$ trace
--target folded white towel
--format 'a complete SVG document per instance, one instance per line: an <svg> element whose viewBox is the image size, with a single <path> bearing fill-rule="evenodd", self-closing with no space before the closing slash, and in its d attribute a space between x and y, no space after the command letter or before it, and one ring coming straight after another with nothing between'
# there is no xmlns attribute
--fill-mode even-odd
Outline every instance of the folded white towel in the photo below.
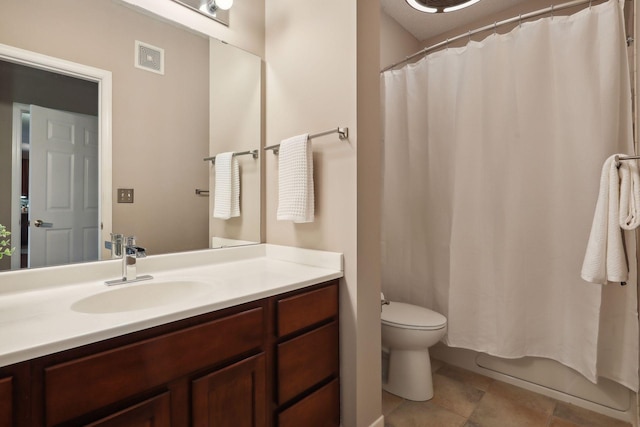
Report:
<svg viewBox="0 0 640 427"><path fill-rule="evenodd" d="M304 134L289 138L281 142L279 150L279 197L277 213L277 220L290 220L296 223L314 222L314 193L312 149L308 134Z"/></svg>
<svg viewBox="0 0 640 427"><path fill-rule="evenodd" d="M588 243L581 273L581 277L588 282L603 284L610 282L626 282L628 277L628 267L620 223L622 214L620 208L620 193L629 195L631 191L628 187L633 179L630 175L630 162L621 162L620 169L616 167L615 156L611 156L605 162L602 169L599 193ZM620 176L627 177L620 182Z"/></svg>
<svg viewBox="0 0 640 427"><path fill-rule="evenodd" d="M227 219L240 216L240 203L239 201L240 189L239 168L237 160L233 155L233 151L215 155L215 189L214 210L213 217L223 219Z"/></svg>

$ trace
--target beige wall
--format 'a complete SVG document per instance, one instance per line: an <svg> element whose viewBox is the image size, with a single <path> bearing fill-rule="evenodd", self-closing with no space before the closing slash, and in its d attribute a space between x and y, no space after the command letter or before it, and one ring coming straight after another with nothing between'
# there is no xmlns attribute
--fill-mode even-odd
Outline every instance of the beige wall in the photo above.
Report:
<svg viewBox="0 0 640 427"><path fill-rule="evenodd" d="M416 52L420 49L420 42L411 34L407 31L391 17L382 11L380 15L380 69L395 63Z"/></svg>
<svg viewBox="0 0 640 427"><path fill-rule="evenodd" d="M117 188L135 188L135 204L118 204L113 201L113 231L137 235L139 243L148 248L149 254L208 247L208 198L194 196L194 189L208 187L208 169L201 159L208 155L208 39L145 15L109 0L63 0L52 2L10 0L4 2L0 16L0 43L6 44L110 71L113 79L113 196ZM165 49L165 76L134 68L134 43L136 39Z"/></svg>
<svg viewBox="0 0 640 427"><path fill-rule="evenodd" d="M266 206L267 242L271 243L342 252L345 260L345 274L340 293L342 413L344 427L369 426L380 417L380 360L379 277L376 273L379 260L378 216L379 124L378 84L379 44L378 30L379 8L363 0L331 0L323 3L295 0L269 0L266 4L266 144L276 144L286 137L308 132L314 133L341 126L349 126L349 141L340 141L335 134L313 140L316 220L308 225L276 220L278 175L277 157L270 153L266 154Z"/></svg>

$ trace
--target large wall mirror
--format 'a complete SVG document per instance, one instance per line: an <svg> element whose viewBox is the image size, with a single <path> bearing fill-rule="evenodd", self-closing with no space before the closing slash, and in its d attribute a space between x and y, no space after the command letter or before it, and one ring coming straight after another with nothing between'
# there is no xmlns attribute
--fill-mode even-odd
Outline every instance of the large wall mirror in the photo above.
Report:
<svg viewBox="0 0 640 427"><path fill-rule="evenodd" d="M110 258L103 246L109 231L134 236L150 255L260 242L261 173L260 160L249 156L238 156L241 184L241 216L225 220L212 218L215 164L203 159L223 152L253 150L261 148L261 59L238 48L200 35L112 0L41 2L36 9L22 1L13 0L4 5L0 21L0 41L2 45L110 73L111 82L110 117L102 117L105 100L101 96L99 80L5 58L0 59L0 222L23 242L14 255L0 260L0 270L64 264ZM61 139L65 135L73 139L75 145L91 146L81 154L37 152L37 135ZM59 209L54 220L37 210L40 204L54 210L73 199L82 208L80 213ZM103 154L99 126L109 126L110 152ZM133 189L132 203L119 202L118 194ZM73 256L66 245L79 245L81 250ZM48 232L40 242L35 238L39 232ZM58 186L57 182L74 183L75 187ZM51 232L64 221L64 231ZM76 218L90 218L80 226ZM103 156L112 156L106 167Z"/></svg>

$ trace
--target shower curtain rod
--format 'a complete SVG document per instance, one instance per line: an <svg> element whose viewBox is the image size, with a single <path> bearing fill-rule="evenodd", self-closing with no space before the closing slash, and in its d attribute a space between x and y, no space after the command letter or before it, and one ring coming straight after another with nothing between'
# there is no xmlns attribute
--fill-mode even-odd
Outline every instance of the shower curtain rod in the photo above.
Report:
<svg viewBox="0 0 640 427"><path fill-rule="evenodd" d="M408 62L415 58L445 46L452 42L474 35L478 33L490 30L494 30L501 26L516 22L522 22L522 20L528 19L562 10L569 8L587 4L591 5L594 0L576 0L560 4L536 11L527 13L501 21L494 22L494 23L468 32L446 40L425 48L409 56L402 60L384 68L380 71L383 73L400 65Z"/></svg>

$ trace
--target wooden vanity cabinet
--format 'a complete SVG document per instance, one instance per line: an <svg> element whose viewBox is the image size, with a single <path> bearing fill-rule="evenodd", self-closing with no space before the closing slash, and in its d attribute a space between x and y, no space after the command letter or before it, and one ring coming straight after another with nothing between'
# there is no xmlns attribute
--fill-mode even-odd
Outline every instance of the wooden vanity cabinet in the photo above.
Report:
<svg viewBox="0 0 640 427"><path fill-rule="evenodd" d="M338 281L327 283L167 324L46 356L10 367L0 368L0 426L80 426L103 427L183 426L206 427L339 426Z"/></svg>
<svg viewBox="0 0 640 427"><path fill-rule="evenodd" d="M198 323L169 332L159 329L157 335L83 355L73 350L62 353L63 361L50 362L45 360L43 364L44 425L48 427L62 425L100 425L111 426L144 424L148 420L153 420L155 425L173 425L187 425L190 421L189 387L194 378L217 371L231 364L264 351L264 324L266 319L264 303L245 308L241 311L216 317L205 316L200 318Z"/></svg>

